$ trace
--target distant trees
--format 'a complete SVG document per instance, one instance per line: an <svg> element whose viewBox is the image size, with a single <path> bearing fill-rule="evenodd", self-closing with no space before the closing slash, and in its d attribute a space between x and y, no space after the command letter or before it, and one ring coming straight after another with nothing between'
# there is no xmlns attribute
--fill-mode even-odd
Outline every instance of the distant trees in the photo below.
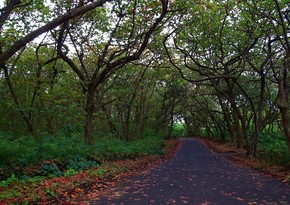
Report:
<svg viewBox="0 0 290 205"><path fill-rule="evenodd" d="M257 2L217 1L215 3L211 2L196 4L193 8L187 9L187 15L180 17L182 23L173 25L170 33L164 42L166 53L171 64L178 69L183 79L188 81L196 91L204 88L202 98L206 97L208 102L199 104L203 107L204 121L204 127L209 135L214 135L213 130L223 136L224 128L229 134L231 141L236 143L238 147L244 147L249 155L255 156L257 150L258 136L267 127L274 123L282 124L289 146L288 125L287 102L288 90L287 81L288 57L289 51L288 47L289 35L289 5L284 2L274 1L277 9L273 10L273 1ZM203 120L197 116L194 111L191 115L197 121ZM199 94L194 96L192 101L201 101ZM277 114L278 107L280 108L281 120ZM184 113L185 119L189 118L188 113Z"/></svg>

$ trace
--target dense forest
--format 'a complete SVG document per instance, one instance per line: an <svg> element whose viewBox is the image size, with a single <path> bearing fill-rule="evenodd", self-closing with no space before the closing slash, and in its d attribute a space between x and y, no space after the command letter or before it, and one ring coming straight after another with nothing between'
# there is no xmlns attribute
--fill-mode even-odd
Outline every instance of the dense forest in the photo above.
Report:
<svg viewBox="0 0 290 205"><path fill-rule="evenodd" d="M46 160L59 160L49 164L43 164L38 174L59 173L61 164L71 170L87 168L103 161L131 158L144 154L161 154L165 139L182 136L196 136L228 141L237 147L245 149L245 153L251 158L261 154L278 163L289 164L290 156L290 5L288 0L239 0L190 0L61 0L6 0L1 3L0 30L0 150L1 179L5 179L11 175L11 170L15 173L28 174L18 167L30 166Z"/></svg>

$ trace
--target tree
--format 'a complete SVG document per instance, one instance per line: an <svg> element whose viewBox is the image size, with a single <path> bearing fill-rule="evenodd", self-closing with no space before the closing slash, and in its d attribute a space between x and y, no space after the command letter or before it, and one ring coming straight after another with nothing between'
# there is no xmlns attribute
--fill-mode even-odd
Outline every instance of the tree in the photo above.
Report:
<svg viewBox="0 0 290 205"><path fill-rule="evenodd" d="M262 2L248 2L247 5L250 9L250 12L261 19L260 21L261 23L260 27L267 32L263 33L268 36L269 40L268 47L270 48L274 47L278 45L280 50L272 55L274 56L268 56L270 57L272 65L276 60L275 64L280 64L279 68L275 68L274 72L278 73L278 105L281 113L282 123L289 150L290 150L290 110L289 111L290 97L289 84L290 80L289 76L290 66L290 55L289 30L290 22L289 15L290 9L289 5L287 1L280 1L274 0L275 9L273 9L273 2L268 1ZM267 22L266 26L261 24Z"/></svg>
<svg viewBox="0 0 290 205"><path fill-rule="evenodd" d="M92 136L95 107L95 99L97 88L115 72L130 62L138 60L147 47L151 37L157 29L160 29L160 25L166 21L165 17L168 12L168 0L163 0L158 3L153 1L148 8L146 12L144 6L136 1L132 2L113 2L104 14L100 13L79 19L77 22L73 21L62 25L57 39L58 45L57 49L59 55L72 69L78 76L82 83L86 94L86 104L85 108L87 116L85 126L85 140L89 145L93 145L93 136ZM88 27L97 27L100 32L98 36L94 31L83 35L79 33L82 20L86 20ZM68 47L65 44L67 38L69 38L73 45L77 55L75 59L71 59L68 52L63 51ZM86 65L83 60L87 58L86 54L92 54L94 61L91 65ZM93 18L105 19L102 23L109 26L102 28L98 28L99 22L93 21ZM105 37L107 34L107 41L102 41L100 37ZM150 18L148 17L155 14L156 18ZM85 46L90 50L85 52ZM115 21L108 22L108 19ZM87 18L91 19L89 22ZM76 39L80 36L79 40Z"/></svg>

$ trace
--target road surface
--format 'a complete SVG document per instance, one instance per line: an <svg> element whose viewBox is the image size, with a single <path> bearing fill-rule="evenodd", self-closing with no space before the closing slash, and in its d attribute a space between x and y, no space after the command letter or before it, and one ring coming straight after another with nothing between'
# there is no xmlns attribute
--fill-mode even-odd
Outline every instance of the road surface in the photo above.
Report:
<svg viewBox="0 0 290 205"><path fill-rule="evenodd" d="M256 171L241 167L225 159L220 155L212 152L199 141L192 139L181 139L182 146L173 158L154 169L131 178L125 182L120 183L117 187L109 191L101 198L97 200L92 200L90 204L99 205L162 205L171 204L180 205L184 204L197 205L232 205L247 204L282 205L286 204L290 205L290 185L287 185L273 178L264 175Z"/></svg>

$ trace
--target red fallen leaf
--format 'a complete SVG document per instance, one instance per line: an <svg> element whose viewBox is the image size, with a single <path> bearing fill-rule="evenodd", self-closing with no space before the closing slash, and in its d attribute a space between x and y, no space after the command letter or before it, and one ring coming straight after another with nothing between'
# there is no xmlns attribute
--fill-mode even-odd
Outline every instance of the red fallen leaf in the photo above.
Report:
<svg viewBox="0 0 290 205"><path fill-rule="evenodd" d="M83 193L83 190L79 188L77 188L76 187L75 192L79 193Z"/></svg>
<svg viewBox="0 0 290 205"><path fill-rule="evenodd" d="M97 188L97 187L98 186L95 185L91 186L91 190L92 188L93 190Z"/></svg>
<svg viewBox="0 0 290 205"><path fill-rule="evenodd" d="M79 205L89 205L91 203L87 202L80 202Z"/></svg>

